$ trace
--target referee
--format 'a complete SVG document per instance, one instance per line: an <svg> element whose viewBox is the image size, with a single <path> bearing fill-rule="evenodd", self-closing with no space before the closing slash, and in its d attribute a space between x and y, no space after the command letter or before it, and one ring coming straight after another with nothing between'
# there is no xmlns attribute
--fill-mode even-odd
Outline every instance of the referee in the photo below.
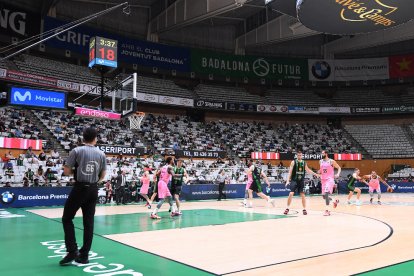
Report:
<svg viewBox="0 0 414 276"><path fill-rule="evenodd" d="M97 183L104 179L106 172L106 161L105 154L96 147L97 137L97 131L93 128L84 128L83 135L84 145L73 149L70 153L64 168L64 174L69 175L74 174L76 182L65 204L62 219L65 237L65 243L68 254L60 261L60 265L70 264L74 259L78 263L86 264L89 263L88 255L91 248L93 236L95 210L98 194L98 190ZM73 219L79 208L82 208L84 233L83 238L83 246L78 252L78 247L76 241Z"/></svg>

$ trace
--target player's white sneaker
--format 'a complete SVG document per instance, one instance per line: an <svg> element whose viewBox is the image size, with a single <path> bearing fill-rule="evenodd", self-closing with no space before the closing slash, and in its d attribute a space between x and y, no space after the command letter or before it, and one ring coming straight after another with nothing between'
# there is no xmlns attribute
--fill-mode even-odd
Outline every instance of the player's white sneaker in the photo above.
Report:
<svg viewBox="0 0 414 276"><path fill-rule="evenodd" d="M269 200L269 203L273 206L271 207L275 207L275 201L276 200L273 199Z"/></svg>

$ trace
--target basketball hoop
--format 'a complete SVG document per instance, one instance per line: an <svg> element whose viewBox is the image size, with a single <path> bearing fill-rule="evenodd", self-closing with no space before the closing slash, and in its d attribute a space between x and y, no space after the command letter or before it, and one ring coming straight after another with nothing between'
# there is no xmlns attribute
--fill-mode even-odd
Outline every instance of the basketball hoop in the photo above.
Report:
<svg viewBox="0 0 414 276"><path fill-rule="evenodd" d="M143 112L136 112L128 117L130 124L130 129L141 130L141 123L144 117L145 117L145 113Z"/></svg>

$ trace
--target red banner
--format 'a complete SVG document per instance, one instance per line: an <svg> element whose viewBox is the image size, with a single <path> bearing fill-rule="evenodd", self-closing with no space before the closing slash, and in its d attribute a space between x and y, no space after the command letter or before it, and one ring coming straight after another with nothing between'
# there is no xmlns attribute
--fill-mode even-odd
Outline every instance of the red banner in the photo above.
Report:
<svg viewBox="0 0 414 276"><path fill-rule="evenodd" d="M334 160L341 161L351 161L353 160L358 161L362 160L362 154L334 154Z"/></svg>
<svg viewBox="0 0 414 276"><path fill-rule="evenodd" d="M20 139L22 138L10 138L0 137L0 148L21 149L27 149L31 146L33 150L42 150L42 140Z"/></svg>
<svg viewBox="0 0 414 276"><path fill-rule="evenodd" d="M408 77L413 77L414 75L414 55L409 55L405 56L395 56L389 57L390 78L395 79L395 78Z"/></svg>
<svg viewBox="0 0 414 276"><path fill-rule="evenodd" d="M280 155L279 153L271 152L252 152L251 154L251 158L253 159L270 160L276 160L280 159Z"/></svg>

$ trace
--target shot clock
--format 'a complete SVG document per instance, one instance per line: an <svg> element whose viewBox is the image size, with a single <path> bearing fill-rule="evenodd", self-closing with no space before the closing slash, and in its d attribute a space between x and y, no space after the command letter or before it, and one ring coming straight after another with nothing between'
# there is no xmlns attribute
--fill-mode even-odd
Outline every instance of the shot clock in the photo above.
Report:
<svg viewBox="0 0 414 276"><path fill-rule="evenodd" d="M117 68L117 41L115 40L99 37L94 37L90 39L89 48L89 67L97 66L103 66Z"/></svg>

